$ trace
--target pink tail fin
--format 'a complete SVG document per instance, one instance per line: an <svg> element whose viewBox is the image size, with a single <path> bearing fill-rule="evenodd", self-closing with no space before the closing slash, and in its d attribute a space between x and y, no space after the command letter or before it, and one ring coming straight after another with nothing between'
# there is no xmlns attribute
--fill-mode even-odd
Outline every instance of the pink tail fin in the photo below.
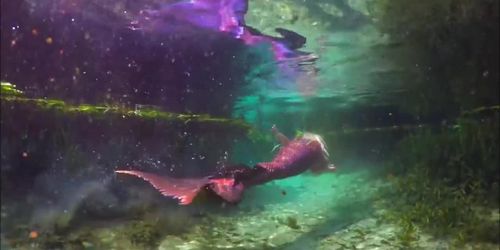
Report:
<svg viewBox="0 0 500 250"><path fill-rule="evenodd" d="M153 174L139 171L125 170L115 170L116 173L132 175L140 178L148 182L155 188L163 195L169 197L173 197L179 200L180 205L186 205L190 204L201 189L206 186L209 182L208 178L190 179L179 179L167 177L160 176Z"/></svg>

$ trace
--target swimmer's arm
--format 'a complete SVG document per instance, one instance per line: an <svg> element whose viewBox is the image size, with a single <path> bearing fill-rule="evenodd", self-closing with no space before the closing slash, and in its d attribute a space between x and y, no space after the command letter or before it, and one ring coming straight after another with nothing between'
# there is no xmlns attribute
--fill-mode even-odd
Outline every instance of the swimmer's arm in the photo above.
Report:
<svg viewBox="0 0 500 250"><path fill-rule="evenodd" d="M275 138L281 145L282 146L284 146L288 144L290 140L283 134L277 129L276 125L273 125L271 129L272 132Z"/></svg>

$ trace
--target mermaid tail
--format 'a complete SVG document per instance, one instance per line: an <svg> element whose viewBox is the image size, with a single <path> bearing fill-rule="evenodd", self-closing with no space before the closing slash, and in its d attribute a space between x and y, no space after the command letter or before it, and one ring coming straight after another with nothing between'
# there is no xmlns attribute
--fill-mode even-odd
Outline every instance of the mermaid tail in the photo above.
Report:
<svg viewBox="0 0 500 250"><path fill-rule="evenodd" d="M213 178L209 177L197 178L172 178L139 171L127 170L115 170L116 173L132 175L140 178L148 182L164 196L175 198L179 200L179 204L184 205L190 204L199 192L204 188L209 189L226 201L232 203L240 202L245 188L243 184L238 182L232 177L221 177Z"/></svg>
<svg viewBox="0 0 500 250"><path fill-rule="evenodd" d="M139 171L127 170L115 170L116 173L132 175L140 178L148 182L163 195L169 197L175 198L179 200L179 204L184 205L190 204L199 192L210 183L209 177L199 178L184 178L180 179L161 176L149 173Z"/></svg>

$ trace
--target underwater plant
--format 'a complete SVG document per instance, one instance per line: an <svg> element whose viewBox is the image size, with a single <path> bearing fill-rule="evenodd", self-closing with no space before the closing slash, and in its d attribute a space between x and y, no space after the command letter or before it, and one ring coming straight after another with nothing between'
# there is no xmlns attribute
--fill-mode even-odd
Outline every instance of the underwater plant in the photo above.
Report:
<svg viewBox="0 0 500 250"><path fill-rule="evenodd" d="M8 82L0 82L1 87L1 91L0 92L2 96L20 96L24 93L16 88L16 86Z"/></svg>
<svg viewBox="0 0 500 250"><path fill-rule="evenodd" d="M499 101L499 49L497 45L499 41L499 2L495 0L472 1L466 0L449 0L435 1L431 0L415 1L402 1L381 0L370 3L371 15L375 21L376 26L384 33L389 35L390 39L404 49L408 53L396 53L390 56L393 61L398 63L405 68L406 76L401 79L409 89L409 94L401 94L399 103L407 110L419 116L428 116L432 114L440 114L452 117L462 111L484 106L498 105Z"/></svg>
<svg viewBox="0 0 500 250"><path fill-rule="evenodd" d="M415 244L418 239L418 235L417 228L413 222L409 218L401 217L399 223L400 229L399 233L398 231L396 236L397 240L397 243L401 245L403 249L404 248L410 248L415 247Z"/></svg>
<svg viewBox="0 0 500 250"><path fill-rule="evenodd" d="M114 116L121 116L123 119L128 117L149 120L160 120L186 123L212 123L224 126L228 125L240 129L246 130L250 133L251 127L242 120L223 118L216 118L206 114L183 114L168 112L162 110L158 108L148 107L138 109L137 107L142 105L136 105L136 109L129 109L124 107L118 106L102 105L104 106L86 104L74 105L67 103L64 100L52 99L30 98L22 96L22 91L16 89L14 84L2 82L1 100L4 107L8 106L13 107L17 105L22 105L36 108L43 110L50 110L62 113L68 115L75 114L90 115L93 119L104 118L110 118Z"/></svg>
<svg viewBox="0 0 500 250"><path fill-rule="evenodd" d="M391 54L391 59L405 66L407 74L401 80L406 82L411 94L402 94L400 103L402 108L419 119L435 120L436 116L443 120L443 126L436 128L424 128L410 134L400 141L393 155L386 173L392 185L381 190L382 194L390 197L386 207L385 219L399 223L401 228L399 238L408 241L411 237L413 225L438 237L453 238L457 248L474 241L498 242L499 225L489 215L492 210L498 211L498 174L499 156L498 143L499 139L498 42L499 38L498 1L469 1L465 0L423 1L398 1L382 0L371 2L371 13L378 28L409 53Z"/></svg>
<svg viewBox="0 0 500 250"><path fill-rule="evenodd" d="M495 175L500 157L497 143L499 139L499 114L494 114L493 117L477 120L465 118L458 119L457 124L449 128L447 127L436 130L426 129L410 135L401 141L398 147L400 149L394 154L397 162L403 167L396 167L392 170L399 171L405 171L416 165L420 165L421 170L429 171L429 177L438 180L443 180L450 184L456 185L469 182L471 180L482 180L482 184L489 188L499 181L498 176Z"/></svg>
<svg viewBox="0 0 500 250"><path fill-rule="evenodd" d="M150 247L155 246L158 241L162 235L160 234L159 229L159 225L154 223L141 221L137 221L130 224L130 226L126 228L124 232L133 244L144 247Z"/></svg>
<svg viewBox="0 0 500 250"><path fill-rule="evenodd" d="M490 216L492 210L498 212L498 188L499 178L497 174L499 159L498 145L499 135L499 118L498 113L488 119L476 120L460 118L454 127L435 130L425 129L414 133L403 139L400 143L388 171L388 178L392 185L381 189L382 196L388 197L384 206L386 210L383 219L395 222L400 225L399 239L407 245L414 240L415 226L431 233L436 237L453 238L456 245L463 245L474 241L498 243L498 234L500 230L497 221Z"/></svg>

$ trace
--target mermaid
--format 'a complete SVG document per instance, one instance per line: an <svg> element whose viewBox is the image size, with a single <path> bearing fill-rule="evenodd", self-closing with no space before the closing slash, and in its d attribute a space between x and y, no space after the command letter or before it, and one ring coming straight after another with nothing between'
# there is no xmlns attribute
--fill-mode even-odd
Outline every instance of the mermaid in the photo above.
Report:
<svg viewBox="0 0 500 250"><path fill-rule="evenodd" d="M289 139L273 125L272 131L275 137L282 146L272 161L259 163L252 167L241 165L226 166L212 175L200 178L175 178L159 176L155 174L132 170L116 170L115 173L130 175L138 177L148 182L164 196L176 198L181 205L189 205L201 190L210 190L229 203L238 203L242 199L244 191L251 187L272 181L286 178L298 175L309 170L313 173L317 174L335 171L336 167L329 162L329 154L327 150L326 145L321 136L311 133L305 133L293 139Z"/></svg>

